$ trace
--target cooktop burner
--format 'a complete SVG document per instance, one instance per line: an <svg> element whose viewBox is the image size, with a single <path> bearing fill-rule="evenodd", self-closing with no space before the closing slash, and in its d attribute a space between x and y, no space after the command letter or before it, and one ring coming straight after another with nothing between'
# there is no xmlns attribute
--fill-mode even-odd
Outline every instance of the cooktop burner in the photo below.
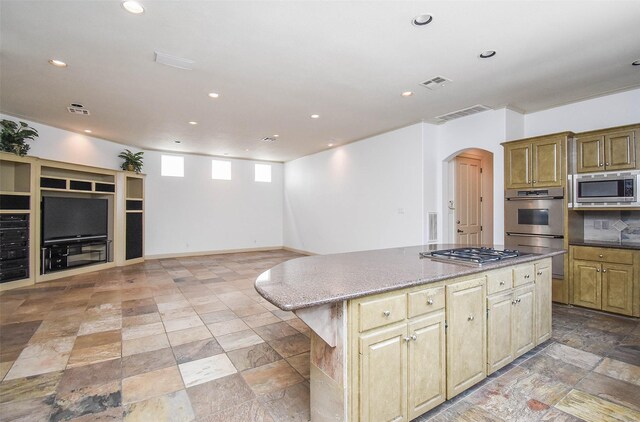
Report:
<svg viewBox="0 0 640 422"><path fill-rule="evenodd" d="M499 250L493 248L481 247L471 247L467 248L459 248L442 250L430 252L420 252L420 258L430 258L434 260L445 262L456 263L478 266L483 264L490 263L523 255L520 251L507 249Z"/></svg>

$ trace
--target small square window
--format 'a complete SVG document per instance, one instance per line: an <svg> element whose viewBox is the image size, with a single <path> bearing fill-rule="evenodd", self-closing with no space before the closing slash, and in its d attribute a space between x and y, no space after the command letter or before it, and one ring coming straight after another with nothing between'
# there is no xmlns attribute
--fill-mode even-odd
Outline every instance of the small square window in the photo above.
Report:
<svg viewBox="0 0 640 422"><path fill-rule="evenodd" d="M223 180L231 180L231 162L227 161L216 160L212 160L212 179Z"/></svg>
<svg viewBox="0 0 640 422"><path fill-rule="evenodd" d="M161 176L180 177L184 177L184 157L181 156L163 155L161 157Z"/></svg>
<svg viewBox="0 0 640 422"><path fill-rule="evenodd" d="M271 165L265 164L255 164L255 181L258 182L271 182Z"/></svg>

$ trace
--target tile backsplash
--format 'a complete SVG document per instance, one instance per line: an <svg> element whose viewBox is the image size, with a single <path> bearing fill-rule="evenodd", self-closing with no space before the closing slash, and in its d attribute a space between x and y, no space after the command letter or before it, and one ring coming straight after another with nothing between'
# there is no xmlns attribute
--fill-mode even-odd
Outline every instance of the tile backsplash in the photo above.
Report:
<svg viewBox="0 0 640 422"><path fill-rule="evenodd" d="M640 244L640 211L595 211L593 212L584 212L584 241L596 241L617 242L623 244Z"/></svg>

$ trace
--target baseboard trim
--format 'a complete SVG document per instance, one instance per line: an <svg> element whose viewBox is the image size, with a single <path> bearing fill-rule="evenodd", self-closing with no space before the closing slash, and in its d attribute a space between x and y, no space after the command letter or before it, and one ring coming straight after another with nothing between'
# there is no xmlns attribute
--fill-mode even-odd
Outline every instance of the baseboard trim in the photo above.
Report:
<svg viewBox="0 0 640 422"><path fill-rule="evenodd" d="M289 247L285 246L284 245L281 249L292 252L307 255L312 256L318 254L311 252L307 251Z"/></svg>
<svg viewBox="0 0 640 422"><path fill-rule="evenodd" d="M287 249L281 246L269 246L267 247L251 248L218 250L186 252L165 254L147 255L146 254L144 258L147 260L151 260L172 258L176 258L196 256L215 255L222 254L266 251Z"/></svg>

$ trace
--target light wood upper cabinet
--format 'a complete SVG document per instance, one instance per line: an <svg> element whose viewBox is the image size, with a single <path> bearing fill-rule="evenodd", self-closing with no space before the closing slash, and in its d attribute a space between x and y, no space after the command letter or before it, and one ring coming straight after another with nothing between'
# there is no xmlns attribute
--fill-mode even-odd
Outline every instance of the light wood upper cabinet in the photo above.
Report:
<svg viewBox="0 0 640 422"><path fill-rule="evenodd" d="M532 143L532 183L533 187L559 187L563 185L562 168L562 139L542 140Z"/></svg>
<svg viewBox="0 0 640 422"><path fill-rule="evenodd" d="M446 286L446 312L448 324L447 341L447 398L450 399L486 377L486 350L485 277L483 277Z"/></svg>
<svg viewBox="0 0 640 422"><path fill-rule="evenodd" d="M629 129L614 129L607 131L590 132L577 135L576 142L577 163L576 170L579 173L610 171L628 170L637 168L638 140L637 141L638 131L636 127Z"/></svg>
<svg viewBox="0 0 640 422"><path fill-rule="evenodd" d="M535 278L535 287L536 321L537 325L536 330L536 344L539 344L551 338L552 332L552 275L550 263L548 261L544 263L535 263L535 269L536 273Z"/></svg>
<svg viewBox="0 0 640 422"><path fill-rule="evenodd" d="M615 264L607 263L602 265L602 310L629 315L633 314L633 265Z"/></svg>
<svg viewBox="0 0 640 422"><path fill-rule="evenodd" d="M399 325L378 329L371 333L360 337L360 378L359 382L360 400L360 415L362 421L407 421L407 340L407 324Z"/></svg>
<svg viewBox="0 0 640 422"><path fill-rule="evenodd" d="M505 185L507 189L518 189L530 187L560 187L564 185L563 167L564 151L564 143L567 139L567 135L555 136L505 143Z"/></svg>
<svg viewBox="0 0 640 422"><path fill-rule="evenodd" d="M438 405L446 400L445 321L445 313L443 309L409 323L409 334L408 365L408 415L410 420L415 418Z"/></svg>

